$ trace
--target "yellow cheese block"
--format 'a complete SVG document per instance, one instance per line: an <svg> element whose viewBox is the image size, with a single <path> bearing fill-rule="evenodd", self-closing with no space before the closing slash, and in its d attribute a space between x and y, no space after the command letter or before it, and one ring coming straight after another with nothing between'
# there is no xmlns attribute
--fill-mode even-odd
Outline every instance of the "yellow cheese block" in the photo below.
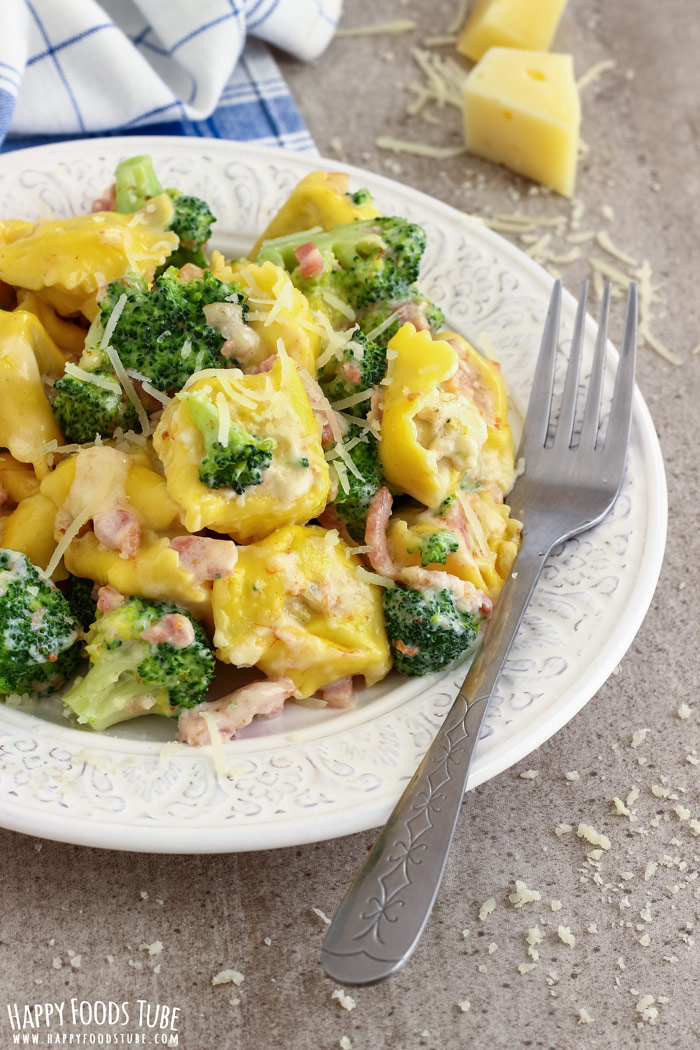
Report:
<svg viewBox="0 0 700 1050"><path fill-rule="evenodd" d="M550 187L569 198L574 192L579 141L580 105L571 55L496 47L489 50L470 73L465 82L463 101L465 144L468 151L508 167L514 171Z"/></svg>
<svg viewBox="0 0 700 1050"><path fill-rule="evenodd" d="M489 48L497 46L545 51L549 50L567 0L477 0L457 43L457 50L474 61L478 61Z"/></svg>

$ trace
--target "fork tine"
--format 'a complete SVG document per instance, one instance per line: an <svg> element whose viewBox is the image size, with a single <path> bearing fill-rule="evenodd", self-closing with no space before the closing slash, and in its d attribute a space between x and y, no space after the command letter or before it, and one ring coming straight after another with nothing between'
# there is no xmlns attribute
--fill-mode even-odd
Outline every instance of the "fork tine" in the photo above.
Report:
<svg viewBox="0 0 700 1050"><path fill-rule="evenodd" d="M580 440L581 447L588 448L595 448L599 423L606 349L611 286L610 282L606 282L604 288L592 367L587 398L585 405Z"/></svg>
<svg viewBox="0 0 700 1050"><path fill-rule="evenodd" d="M532 390L523 429L523 445L543 446L547 436L551 406L560 317L562 280L556 280L553 287L547 314L533 381Z"/></svg>
<svg viewBox="0 0 700 1050"><path fill-rule="evenodd" d="M618 366L605 441L606 463L609 462L621 471L626 457L630 433L633 401L637 342L637 286L633 282L629 289L623 339Z"/></svg>
<svg viewBox="0 0 700 1050"><path fill-rule="evenodd" d="M580 368L584 337L588 285L588 281L583 281L581 287L564 386L560 411L553 445L569 447L571 443L576 410Z"/></svg>

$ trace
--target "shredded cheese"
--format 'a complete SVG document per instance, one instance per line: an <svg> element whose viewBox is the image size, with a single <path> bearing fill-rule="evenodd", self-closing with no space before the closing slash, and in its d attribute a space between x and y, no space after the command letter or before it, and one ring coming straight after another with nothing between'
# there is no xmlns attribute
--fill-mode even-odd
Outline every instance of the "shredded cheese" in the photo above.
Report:
<svg viewBox="0 0 700 1050"><path fill-rule="evenodd" d="M395 582L392 580L378 574L370 572L362 567L358 565L355 569L355 574L358 580L374 585L378 585L390 589L395 588Z"/></svg>
<svg viewBox="0 0 700 1050"><path fill-rule="evenodd" d="M417 28L416 22L410 19L398 19L398 20L361 25L353 27L342 27L336 30L335 34L336 38L366 36L382 34L399 34L407 32L411 32Z"/></svg>
<svg viewBox="0 0 700 1050"><path fill-rule="evenodd" d="M616 64L614 60L603 60L596 63L577 79L576 86L580 92L599 78L602 74L615 67Z"/></svg>
<svg viewBox="0 0 700 1050"><path fill-rule="evenodd" d="M351 321L355 321L355 310L347 303L328 289L323 287L320 292L322 298L332 307L344 316Z"/></svg>
<svg viewBox="0 0 700 1050"><path fill-rule="evenodd" d="M115 348L109 345L104 345L104 349L120 382L123 387L128 399L136 410L143 434L148 435L150 431L150 427L148 417L143 405L138 396L131 380L127 374ZM109 320L111 321L114 315L114 311Z"/></svg>
<svg viewBox="0 0 700 1050"><path fill-rule="evenodd" d="M115 394L120 395L122 391L120 385L104 376L94 374L70 362L66 362L65 367L65 373L75 378L92 384Z"/></svg>
<svg viewBox="0 0 700 1050"><path fill-rule="evenodd" d="M225 758L223 742L216 720L211 712L203 711L202 716L207 726L209 733L210 741L212 748L212 753L216 775L221 778L226 776ZM211 983L221 983L213 978Z"/></svg>
<svg viewBox="0 0 700 1050"><path fill-rule="evenodd" d="M55 572L69 545L92 516L92 509L88 507L77 517L71 522L63 536L59 541L52 555L46 570L47 575L51 577Z"/></svg>
<svg viewBox="0 0 700 1050"><path fill-rule="evenodd" d="M375 141L376 146L381 149L394 152L403 152L419 156L437 159L446 159L464 154L466 150L465 146L453 147L442 147L429 144L404 140L388 136L380 136Z"/></svg>
<svg viewBox="0 0 700 1050"><path fill-rule="evenodd" d="M100 349L107 349L109 345L112 336L127 300L127 295L124 293L119 297L105 326L104 331L99 346Z"/></svg>
<svg viewBox="0 0 700 1050"><path fill-rule="evenodd" d="M368 399L373 395L373 386L363 391L360 391L343 399L340 401L332 403L331 407L336 411L351 407Z"/></svg>

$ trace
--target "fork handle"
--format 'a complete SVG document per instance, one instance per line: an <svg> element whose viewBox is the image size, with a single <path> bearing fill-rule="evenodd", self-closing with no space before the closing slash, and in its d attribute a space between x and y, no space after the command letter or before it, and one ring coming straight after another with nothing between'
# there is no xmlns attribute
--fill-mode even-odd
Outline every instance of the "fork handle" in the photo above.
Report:
<svg viewBox="0 0 700 1050"><path fill-rule="evenodd" d="M398 802L346 894L328 930L322 954L323 967L330 976L344 984L366 984L376 982L399 970L414 952L436 899L466 788L470 762L486 709L526 607L549 552L537 550L536 536L531 535L531 543L526 535L515 563L517 571L508 578L484 636L484 641L448 714L429 749Z"/></svg>

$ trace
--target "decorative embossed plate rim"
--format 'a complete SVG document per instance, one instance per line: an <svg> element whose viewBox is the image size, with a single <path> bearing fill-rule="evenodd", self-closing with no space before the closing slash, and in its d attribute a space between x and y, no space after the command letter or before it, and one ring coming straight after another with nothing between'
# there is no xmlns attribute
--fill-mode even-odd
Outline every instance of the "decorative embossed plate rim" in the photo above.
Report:
<svg viewBox="0 0 700 1050"><path fill-rule="evenodd" d="M22 832L85 845L152 852L221 852L282 847L344 835L377 826L385 819L430 742L463 677L464 669L408 683L397 677L367 693L353 712L312 712L288 706L281 719L256 724L225 748L226 777L215 776L210 749L162 754L163 726L146 719L112 736L92 736L29 711L0 707L0 825ZM424 224L429 236L420 286L443 306L449 323L479 345L486 338L502 360L515 408L525 408L552 278L531 259L477 221L412 188L347 165L223 141L141 136L72 142L10 153L0 159L0 216L63 215L86 210L108 182L116 161L128 155L150 151L163 181L208 197L220 222L214 245L242 253L299 177L316 168L349 171L353 186L368 185L380 205ZM615 668L638 630L652 597L662 561L666 527L666 487L660 449L646 404L637 390L628 471L617 506L602 526L569 542L553 556L535 594L505 670L472 767L470 788L500 773L545 741L579 711ZM571 332L576 303L566 294L563 311L563 335ZM595 323L588 318L586 337L589 350L595 340Z"/></svg>

